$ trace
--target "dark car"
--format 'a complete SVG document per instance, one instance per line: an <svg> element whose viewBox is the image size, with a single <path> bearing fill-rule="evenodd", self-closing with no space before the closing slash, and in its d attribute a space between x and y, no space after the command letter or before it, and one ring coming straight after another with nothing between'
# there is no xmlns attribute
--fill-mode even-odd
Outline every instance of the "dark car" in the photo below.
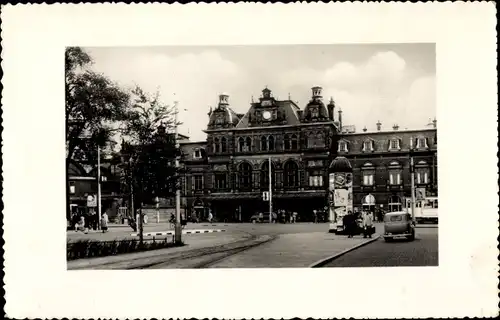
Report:
<svg viewBox="0 0 500 320"><path fill-rule="evenodd" d="M394 212L388 213L384 216L384 236L385 241L391 241L396 238L400 238L402 237L412 241L415 239L415 225L410 214L403 211Z"/></svg>

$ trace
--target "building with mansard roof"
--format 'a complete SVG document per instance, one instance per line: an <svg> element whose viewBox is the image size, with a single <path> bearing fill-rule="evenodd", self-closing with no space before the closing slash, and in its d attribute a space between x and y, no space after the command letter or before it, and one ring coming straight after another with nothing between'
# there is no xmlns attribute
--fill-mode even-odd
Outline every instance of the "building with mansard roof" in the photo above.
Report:
<svg viewBox="0 0 500 320"><path fill-rule="evenodd" d="M425 187L429 195L437 195L437 132L435 120L421 130L402 130L396 125L385 131L379 121L375 132L369 132L366 128L357 133L354 126L342 125L342 110L337 110L332 98L325 104L320 86L311 88L311 98L303 109L290 99L282 100L275 99L270 89L266 87L257 102L253 101L245 114L238 114L231 108L229 94L220 94L217 108L208 112L207 140L202 142L182 142L184 175L183 192L187 212L204 219L210 210L219 221L249 221L252 215L269 210L269 203L263 200L263 193L269 189L269 166L271 166L272 196L273 211L282 210L297 211L301 221L312 221L314 209L321 210L327 205L327 180L329 163L338 155L344 156L352 165L354 177L354 208L393 210L401 209L405 198L410 195L410 151L414 154L417 186Z"/></svg>

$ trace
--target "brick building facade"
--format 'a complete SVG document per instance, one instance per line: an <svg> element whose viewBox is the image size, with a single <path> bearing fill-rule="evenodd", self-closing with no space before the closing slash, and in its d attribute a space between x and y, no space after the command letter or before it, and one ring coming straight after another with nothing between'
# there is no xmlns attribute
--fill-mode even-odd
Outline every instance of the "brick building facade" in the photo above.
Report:
<svg viewBox="0 0 500 320"><path fill-rule="evenodd" d="M298 211L303 221L312 220L312 210L325 208L327 199L328 167L335 155L343 155L352 163L354 176L354 207L381 208L385 210L400 209L404 199L410 195L410 150L414 156L417 186L425 187L429 194L437 195L437 152L436 121L421 130L400 130L396 124L391 130L382 130L382 124L377 122L377 131L357 133L348 126L342 126L342 111L335 117L335 103L331 98L326 106L322 98L322 88L314 86L309 103L302 109L292 100L276 100L269 89L265 88L258 102L253 102L246 114L238 114L231 109L228 95L220 94L218 107L210 111L207 129L207 140L202 142L183 142L181 146L184 156L183 194L187 211L203 219L211 211L217 219L231 221L248 221L251 215L268 209L268 203L262 200L262 192L268 190L269 158L271 162L273 177L273 210L281 209Z"/></svg>

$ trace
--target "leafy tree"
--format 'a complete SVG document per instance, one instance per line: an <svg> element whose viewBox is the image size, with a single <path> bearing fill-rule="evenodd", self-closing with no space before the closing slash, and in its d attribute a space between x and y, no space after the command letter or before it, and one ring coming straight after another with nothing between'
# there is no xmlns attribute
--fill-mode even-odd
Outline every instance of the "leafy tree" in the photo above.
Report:
<svg viewBox="0 0 500 320"><path fill-rule="evenodd" d="M65 52L65 87L66 103L65 107L66 143L66 168L68 169L70 159L83 158L91 163L97 163L97 147L102 147L104 152L108 151L112 145L112 137L119 129L115 123L124 120L127 114L126 110L129 104L129 94L103 75L95 72L89 68L93 62L91 56L79 47L68 47ZM70 218L69 203L69 180L67 176L67 217Z"/></svg>
<svg viewBox="0 0 500 320"><path fill-rule="evenodd" d="M161 102L159 94L150 95L143 91L139 86L132 90L132 104L127 113L123 132L129 141L122 143L122 153L125 159L124 168L127 173L129 185L128 189L130 193L130 183L133 187L135 200L139 208L142 203L150 203L156 196L161 198L170 196L175 189L176 171L174 164L176 152L174 135L170 133L174 126L174 108Z"/></svg>

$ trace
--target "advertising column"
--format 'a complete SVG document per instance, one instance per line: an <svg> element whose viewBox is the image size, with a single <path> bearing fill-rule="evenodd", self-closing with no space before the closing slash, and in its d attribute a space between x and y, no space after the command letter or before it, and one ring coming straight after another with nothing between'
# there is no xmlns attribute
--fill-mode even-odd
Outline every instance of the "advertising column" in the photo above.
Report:
<svg viewBox="0 0 500 320"><path fill-rule="evenodd" d="M343 217L348 213L353 211L353 179L352 168L348 160L343 157L337 157L332 163L330 167L329 180L329 195L328 199L329 205L329 210L330 232L343 231Z"/></svg>

